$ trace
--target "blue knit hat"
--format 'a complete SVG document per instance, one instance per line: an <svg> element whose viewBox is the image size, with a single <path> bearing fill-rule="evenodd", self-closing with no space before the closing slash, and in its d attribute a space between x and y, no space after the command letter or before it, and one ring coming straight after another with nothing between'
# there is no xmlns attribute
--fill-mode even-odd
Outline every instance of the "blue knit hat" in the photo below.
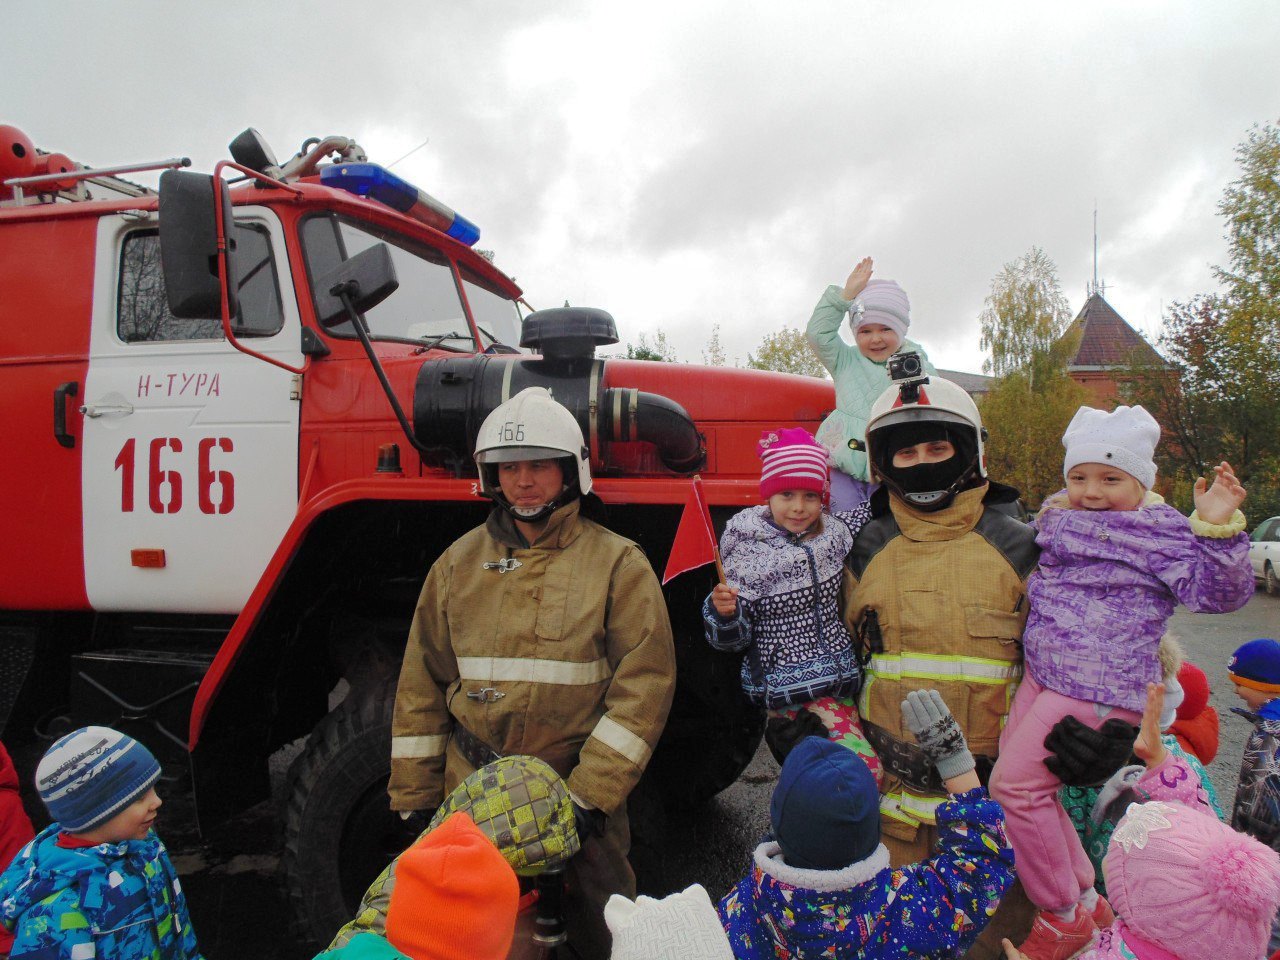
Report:
<svg viewBox="0 0 1280 960"><path fill-rule="evenodd" d="M1259 638L1248 642L1237 648L1228 664L1228 669L1232 680L1245 686L1265 692L1280 693L1280 642L1267 638Z"/></svg>
<svg viewBox="0 0 1280 960"><path fill-rule="evenodd" d="M880 844L879 792L874 777L864 761L848 748L820 737L812 736L801 741L786 758L771 802L770 813L772 830L788 865L805 869L831 870L844 868L871 855Z"/></svg>
<svg viewBox="0 0 1280 960"><path fill-rule="evenodd" d="M106 727L88 726L62 737L46 751L36 770L36 787L52 818L68 832L82 832L106 822L144 794L159 778L162 769L148 749L127 735Z"/></svg>

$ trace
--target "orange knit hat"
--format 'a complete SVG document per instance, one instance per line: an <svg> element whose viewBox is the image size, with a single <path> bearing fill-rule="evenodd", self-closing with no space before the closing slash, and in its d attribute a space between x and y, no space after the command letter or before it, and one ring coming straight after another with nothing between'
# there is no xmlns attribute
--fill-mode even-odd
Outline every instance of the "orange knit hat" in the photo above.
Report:
<svg viewBox="0 0 1280 960"><path fill-rule="evenodd" d="M464 813L456 813L401 855L397 866L396 881L387 910L385 934L391 945L414 960L502 960L508 955L513 939L519 899L519 884L514 872L498 849Z"/></svg>

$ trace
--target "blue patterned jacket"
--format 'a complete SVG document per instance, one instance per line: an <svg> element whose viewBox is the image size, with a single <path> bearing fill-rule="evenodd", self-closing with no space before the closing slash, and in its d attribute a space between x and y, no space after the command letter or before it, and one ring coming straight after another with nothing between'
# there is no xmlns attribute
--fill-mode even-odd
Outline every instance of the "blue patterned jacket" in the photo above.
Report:
<svg viewBox="0 0 1280 960"><path fill-rule="evenodd" d="M775 842L762 843L754 854L754 868L720 903L719 912L736 960L879 960L885 958L947 958L963 956L989 922L1014 878L1014 856L1004 832L1004 813L981 787L941 803L936 814L939 831L938 852L932 859L897 869L890 868L888 850L882 845L869 857L839 871L800 870L785 863Z"/></svg>
<svg viewBox="0 0 1280 960"><path fill-rule="evenodd" d="M870 507L866 502L851 512L822 513L823 531L803 541L773 523L768 504L742 510L731 518L721 539L721 554L728 584L739 589L738 615L729 621L718 616L708 596L702 608L708 642L719 651L746 652L742 668L742 689L752 701L771 709L799 705L826 696L856 696L861 683L861 668L838 606L844 561L860 528L870 519Z"/></svg>
<svg viewBox="0 0 1280 960"><path fill-rule="evenodd" d="M17 856L0 878L0 922L16 933L11 960L201 960L182 889L164 846L153 831L144 839L69 850L56 845L61 826L56 822L39 833Z"/></svg>

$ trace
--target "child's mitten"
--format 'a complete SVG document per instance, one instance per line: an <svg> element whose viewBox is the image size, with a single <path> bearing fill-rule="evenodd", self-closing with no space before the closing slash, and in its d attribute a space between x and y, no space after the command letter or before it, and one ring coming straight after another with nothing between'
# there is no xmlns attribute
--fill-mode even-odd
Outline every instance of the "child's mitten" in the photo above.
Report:
<svg viewBox="0 0 1280 960"><path fill-rule="evenodd" d="M901 704L904 725L915 737L921 748L935 766L943 780L948 780L975 769L975 762L960 727L938 691L911 691Z"/></svg>

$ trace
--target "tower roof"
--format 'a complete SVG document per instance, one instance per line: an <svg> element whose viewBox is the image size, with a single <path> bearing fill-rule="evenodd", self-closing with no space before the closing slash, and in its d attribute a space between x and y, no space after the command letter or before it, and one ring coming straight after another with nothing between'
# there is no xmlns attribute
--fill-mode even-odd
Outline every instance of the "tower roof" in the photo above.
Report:
<svg viewBox="0 0 1280 960"><path fill-rule="evenodd" d="M1081 310L1064 335L1079 333L1079 343L1075 354L1068 364L1068 369L1129 367L1135 360L1165 366L1165 361L1149 343L1120 316L1105 300L1100 293L1094 292L1088 296Z"/></svg>

